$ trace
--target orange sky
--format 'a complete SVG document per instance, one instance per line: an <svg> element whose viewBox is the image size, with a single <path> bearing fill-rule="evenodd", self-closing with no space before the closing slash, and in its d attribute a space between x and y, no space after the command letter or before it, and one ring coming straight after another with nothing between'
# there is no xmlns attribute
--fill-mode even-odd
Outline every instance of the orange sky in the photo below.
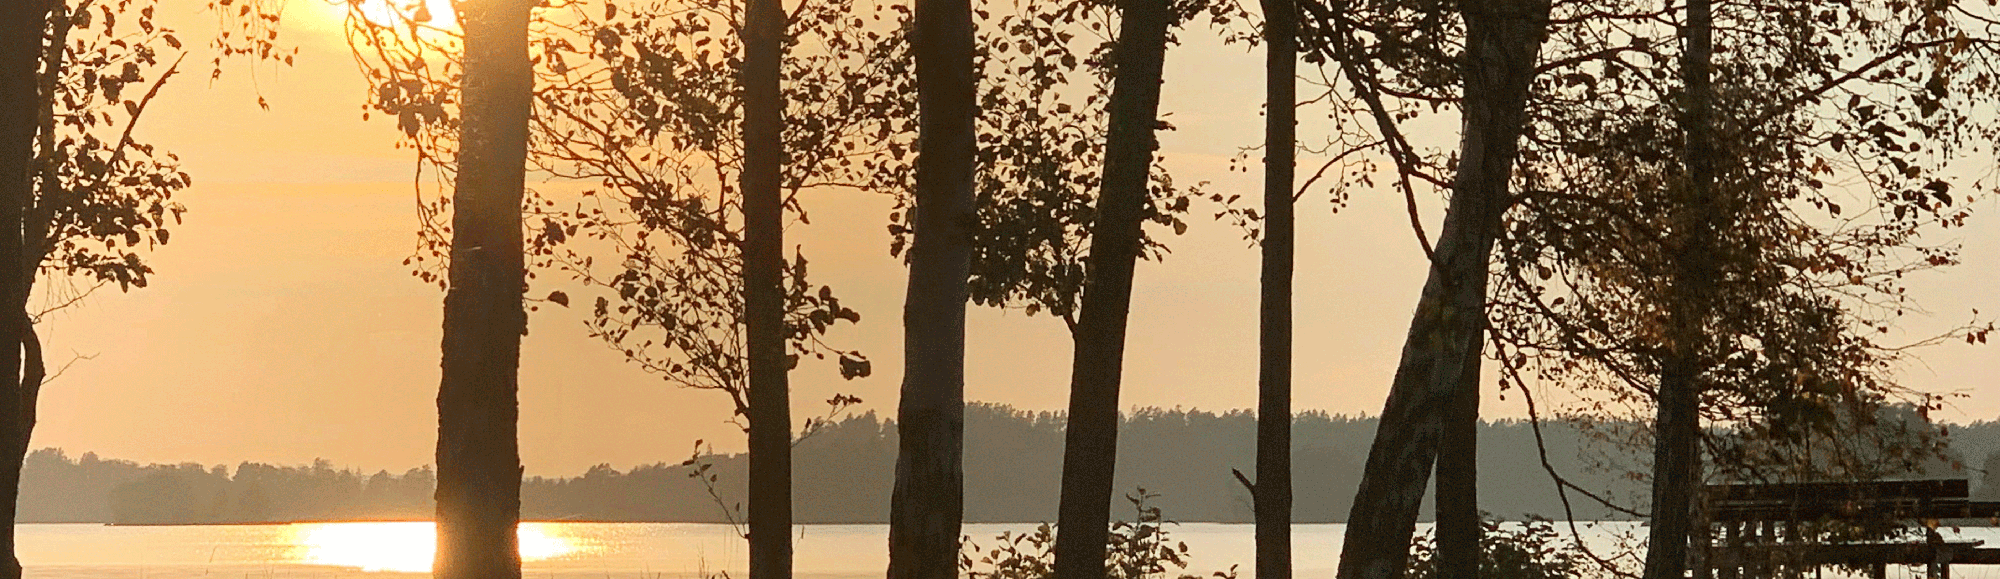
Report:
<svg viewBox="0 0 2000 579"><path fill-rule="evenodd" d="M139 132L141 138L179 153L196 183L180 197L191 211L169 245L154 255L154 286L128 294L106 291L44 323L51 366L88 354L44 392L35 444L143 461L300 463L323 457L345 466L399 470L432 461L441 293L412 279L400 262L415 246L410 152L396 149L393 123L360 120L363 87L338 33L337 3L297 0L288 7L283 34L302 49L294 68L236 66L211 87L197 71L170 82ZM1297 285L1297 406L1341 413L1378 413L1420 284L1423 264L1397 196L1364 189L1336 216L1320 196L1301 205ZM673 389L624 365L620 357L585 335L575 312L545 309L533 316L522 368L522 451L529 474L573 474L596 462L625 466L684 458L698 437L730 450L742 446L717 393ZM1258 256L1228 224L1201 220L1185 236L1170 239L1171 257L1139 267L1126 369L1125 404L1237 409L1254 405ZM887 198L844 192L809 197L814 223L787 232L814 260L816 282L832 285L864 316L862 325L838 330L830 340L871 355L874 377L845 383L829 368L806 365L793 375L796 415L817 414L835 391L860 395L866 408L893 415L900 364L900 308L904 270L887 252ZM1163 150L1178 179L1255 200L1258 176L1224 171L1236 148L1260 141L1261 56L1192 35L1169 54L1163 106L1179 130L1162 135ZM1070 349L1059 320L975 308L969 330L968 397L1036 409L1060 409L1065 403ZM1987 199L1974 226L1954 232L1967 244L1964 267L1912 281L1913 290L1937 316L1903 322L1912 336L1965 320L1973 307L2000 311L2000 206ZM1927 350L1904 374L1906 384L1930 390L1967 392L1946 420L2000 419L2000 397L1984 391L2000 373L1990 349L1950 345ZM185 13L163 18L193 39L213 32L213 16ZM1520 416L1518 397L1487 402L1488 415ZM1427 199L1432 232L1442 207ZM273 109L257 110L260 91Z"/></svg>

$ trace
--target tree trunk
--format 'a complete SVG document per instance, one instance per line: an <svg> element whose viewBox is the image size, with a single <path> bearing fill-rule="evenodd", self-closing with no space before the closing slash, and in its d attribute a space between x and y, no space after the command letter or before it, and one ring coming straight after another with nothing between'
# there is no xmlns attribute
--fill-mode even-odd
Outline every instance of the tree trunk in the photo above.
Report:
<svg viewBox="0 0 2000 579"><path fill-rule="evenodd" d="M521 336L525 332L522 200L533 83L527 51L528 21L534 2L527 0L473 0L459 3L465 41L462 119L452 222L453 233L445 308L437 458L437 548L434 569L438 579L518 579L521 574L516 532L520 510L521 465L518 448L517 378Z"/></svg>
<svg viewBox="0 0 2000 579"><path fill-rule="evenodd" d="M1103 579L1117 440L1119 391L1133 277L1153 155L1167 30L1173 18L1167 0L1122 0L1120 30L1113 56L1117 64L1110 102L1105 165L1087 267L1088 275L1074 336L1073 373L1066 431L1054 572L1056 579Z"/></svg>
<svg viewBox="0 0 2000 579"><path fill-rule="evenodd" d="M1338 575L1339 579L1390 579L1403 575L1416 518L1435 458L1447 411L1466 381L1483 327L1486 278L1490 250L1499 231L1518 140L1525 121L1525 102L1540 44L1545 36L1550 5L1544 0L1489 0L1460 3L1467 30L1461 152L1453 193L1431 264L1349 519Z"/></svg>
<svg viewBox="0 0 2000 579"><path fill-rule="evenodd" d="M1479 430L1480 376L1482 332L1475 332L1461 376L1459 387L1448 403L1436 466L1436 520L1437 568L1442 579L1477 579L1481 559L1480 542L1482 530L1477 500L1477 435Z"/></svg>
<svg viewBox="0 0 2000 579"><path fill-rule="evenodd" d="M904 315L905 361L898 417L899 449L890 517L889 579L956 579L963 510L963 456L965 321L971 254L977 104L973 24L970 0L916 0L914 38L920 123L915 195L915 226Z"/></svg>
<svg viewBox="0 0 2000 579"><path fill-rule="evenodd" d="M48 0L16 0L0 3L0 263L19 263L26 249L22 235L26 208L34 196L35 137L41 98L37 90L44 26L53 3ZM24 360L22 347L30 337L29 319L19 307L25 304L33 278L29 269L0 266L0 299L0 334L0 443L11 460L0 459L0 513L5 523L0 540L0 579L20 579L21 567L14 550L14 530L22 462L33 426L33 397L40 379L28 380L22 373L34 365Z"/></svg>
<svg viewBox="0 0 2000 579"><path fill-rule="evenodd" d="M1685 29L1686 43L1681 62L1685 86L1686 111L1683 118L1687 180L1678 203L1674 204L1673 282L1668 291L1668 359L1662 363L1656 420L1652 520L1644 575L1646 579L1681 579L1686 573L1688 539L1695 523L1692 508L1700 484L1699 425L1702 326L1708 310L1704 295L1716 276L1710 249L1716 223L1713 216L1719 201L1715 192L1715 160L1710 139L1710 61L1712 50L1712 25L1710 0L1689 0Z"/></svg>
<svg viewBox="0 0 2000 579"><path fill-rule="evenodd" d="M1294 177L1296 150L1296 80L1298 9L1294 0L1264 0L1267 59L1266 148L1264 201L1266 210L1262 252L1257 477L1252 491L1256 525L1255 576L1261 579L1291 579L1291 553L1292 485L1291 461L1292 293L1294 266Z"/></svg>
<svg viewBox="0 0 2000 579"><path fill-rule="evenodd" d="M784 107L780 77L786 19L781 0L748 0L741 34L745 49L741 79L743 86L743 167L740 175L744 217L743 272L748 383L749 471L748 475L749 579L790 579L792 571L791 437L783 278L783 198L782 183Z"/></svg>
<svg viewBox="0 0 2000 579"><path fill-rule="evenodd" d="M78 194L64 189L60 179L61 163L47 162L35 167L35 190L24 209L23 248L19 262L31 287L40 266L56 248L49 238L56 217L66 206L74 203ZM68 6L61 2L51 2L51 11L48 16L38 81L40 100L36 105L38 132L36 139L36 159L53 154L57 148L56 94L66 66L66 48L70 32L74 30L75 22Z"/></svg>

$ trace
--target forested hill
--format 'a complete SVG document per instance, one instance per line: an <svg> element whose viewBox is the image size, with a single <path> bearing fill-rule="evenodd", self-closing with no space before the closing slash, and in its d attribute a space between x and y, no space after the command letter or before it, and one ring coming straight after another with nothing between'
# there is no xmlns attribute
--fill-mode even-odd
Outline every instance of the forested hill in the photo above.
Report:
<svg viewBox="0 0 2000 579"><path fill-rule="evenodd" d="M56 449L43 449L27 457L19 506L20 522L102 522L154 524L429 518L433 474L427 466L402 473L343 471L324 461L308 466L140 465L88 455L73 459ZM1116 485L1129 493L1143 486L1171 520L1250 522L1249 496L1230 470L1253 473L1255 417L1247 411L1224 412L1143 409L1126 415L1121 428ZM724 502L733 508L740 502L747 464L741 455L708 455L693 467L675 462L618 470L603 464L573 478L531 478L523 484L523 517L536 520L722 522ZM977 404L968 407L966 426L966 517L969 522L1052 521L1056 513L1064 421L1060 414L1023 412L1001 405ZM886 521L896 449L895 426L869 413L828 425L796 445L796 518L801 523L878 523ZM1294 422L1295 516L1299 522L1335 522L1347 515L1377 420L1304 412ZM1480 508L1509 519L1530 514L1562 519L1565 511L1545 469L1530 425L1520 420L1484 423L1480 431ZM1578 444L1586 436L1566 424L1543 424L1547 461L1574 484L1631 503L1644 495L1643 483L1627 475L1633 460L1606 450L1605 443ZM2000 424L1983 422L1951 429L1957 455L1983 458L2000 449ZM1613 518L1615 513L1573 492L1569 500L1578 519ZM703 467L721 501L690 473ZM1119 500L1114 516L1131 517L1129 504Z"/></svg>

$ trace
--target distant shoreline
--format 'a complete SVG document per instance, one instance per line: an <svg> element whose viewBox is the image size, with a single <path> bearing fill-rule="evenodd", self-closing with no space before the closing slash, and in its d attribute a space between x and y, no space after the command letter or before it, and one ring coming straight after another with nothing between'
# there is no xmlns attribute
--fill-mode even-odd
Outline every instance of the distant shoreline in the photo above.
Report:
<svg viewBox="0 0 2000 579"><path fill-rule="evenodd" d="M436 471L422 466L398 473L339 468L327 460L291 466L246 462L235 465L145 464L44 448L24 459L18 516L21 521L144 524L271 524L429 520L435 514ZM1255 453L1256 416L1245 412L1144 409L1127 414L1122 421L1114 489L1173 520L1188 523L1248 523L1254 520L1249 493L1229 473L1249 468ZM1637 425L1581 427L1556 420L1540 425L1502 420L1480 423L1479 506L1500 521L1532 517L1619 520L1621 512L1593 501L1568 501L1548 471L1616 503L1644 504L1651 488L1630 476L1621 454L1591 451L1594 432ZM603 463L571 477L525 477L520 484L520 515L530 521L725 524L747 495L748 457L734 454L697 456L696 464L665 462L619 469ZM982 523L1033 523L1055 519L1060 502L1064 431L1061 417L996 405L968 404L965 417L964 520ZM793 520L803 524L881 525L887 521L893 497L898 432L894 423L871 413L833 422L794 448ZM1293 519L1298 522L1331 523L1347 520L1379 420L1298 412L1293 419ZM1953 427L1949 459L1926 461L1924 477L1972 477L1973 499L2000 499L2000 420ZM1113 498L1112 514L1129 519L1136 505ZM1964 465L1991 463L1984 476Z"/></svg>

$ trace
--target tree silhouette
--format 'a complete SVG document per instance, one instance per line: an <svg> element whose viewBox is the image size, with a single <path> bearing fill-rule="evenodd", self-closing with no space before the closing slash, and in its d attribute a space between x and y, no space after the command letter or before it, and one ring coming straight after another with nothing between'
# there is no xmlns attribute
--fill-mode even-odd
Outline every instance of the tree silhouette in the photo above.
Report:
<svg viewBox="0 0 2000 579"><path fill-rule="evenodd" d="M1292 494L1291 433L1293 420L1291 402L1293 345L1294 201L1297 117L1298 8L1294 0L1263 0L1266 61L1264 220L1261 275L1259 391L1256 481L1251 487L1256 515L1256 577L1268 579L1289 579L1292 575L1291 554Z"/></svg>
<svg viewBox="0 0 2000 579"><path fill-rule="evenodd" d="M740 173L744 224L742 283L743 288L748 411L746 416L750 451L748 517L751 579L789 579L792 575L791 435L790 402L784 321L782 172L785 156L782 134L785 121L780 79L788 19L779 0L747 0L740 36L745 50L740 78L743 96L743 169Z"/></svg>
<svg viewBox="0 0 2000 579"><path fill-rule="evenodd" d="M525 284L521 209L534 82L528 54L528 27L534 0L485 0L458 3L464 35L463 70L447 293L445 298L442 377L438 400L436 576L448 579L520 577L520 558L516 530L520 514L521 465L518 447L518 371L521 339L528 323L522 301Z"/></svg>
<svg viewBox="0 0 2000 579"><path fill-rule="evenodd" d="M1904 273L1952 263L1953 249L1909 243L1920 229L1953 227L1966 217L1934 172L1967 135L1991 133L1981 122L1964 122L1949 104L1964 94L1944 87L1991 85L1974 56L1988 41L1948 18L1885 3L1876 9L1729 7L1754 25L1725 28L1753 39L1725 51L1722 129L1735 176L1723 170L1725 190L1748 199L1728 224L1716 226L1721 275L1704 291L1720 299L1704 323L1703 420L1744 427L1742 436L1707 436L1701 444L1731 474L1861 476L1907 468L1843 458L1833 463L1800 460L1807 440L1836 440L1838 454L1857 456L1890 443L1920 454L1935 443L1900 438L1873 440L1875 406L1900 399L1932 406L1929 396L1900 388L1878 370L1901 354L1876 336L1909 299L1892 281ZM1634 425L1615 408L1653 408L1667 336L1665 285L1679 233L1693 228L1673 223L1671 196L1684 194L1678 117L1680 82L1658 63L1675 60L1672 17L1679 8L1648 3L1561 3L1529 95L1525 130L1486 308L1505 390L1539 380L1598 395L1563 416L1618 416L1617 424ZM1442 185L1451 156L1415 154L1397 127L1430 107L1457 109L1464 103L1449 90L1459 78L1458 20L1443 11L1450 3L1382 4L1363 2L1315 9L1316 47L1353 81L1357 111L1377 118L1385 155L1397 164L1400 181ZM1834 174L1859 176L1867 206L1881 221L1857 219ZM1830 21L1847 22L1840 40L1809 40ZM1985 328L1971 325L1946 335L1978 340ZM1650 448L1654 432L1648 428L1628 440ZM1567 481L1559 488L1603 498ZM1635 510L1608 500L1602 508Z"/></svg>
<svg viewBox="0 0 2000 579"><path fill-rule="evenodd" d="M1456 579L1476 579L1481 573L1482 537L1485 533L1478 497L1478 436L1482 358L1478 354L1484 345L1483 336L1475 334L1475 343L1467 347L1475 354L1466 359L1455 390L1445 403L1435 469L1434 494L1436 526L1436 567L1441 576Z"/></svg>
<svg viewBox="0 0 2000 579"><path fill-rule="evenodd" d="M867 187L868 155L903 154L907 139L891 139L857 154L855 133L864 128L900 135L894 101L878 97L890 89L832 90L885 84L900 76L894 62L880 57L881 34L849 27L861 15L846 3L815 3L802 8L799 33L836 49L825 53L777 57L785 82L758 80L783 92L753 106L738 78L746 63L747 39L723 31L742 29L747 14L739 3L715 2L694 10L674 3L594 4L563 3L531 14L535 113L530 122L529 164L556 177L598 186L567 203L529 191L517 210L533 218L526 230L529 280L547 270L568 274L596 294L586 320L589 331L641 368L679 386L719 390L728 394L770 463L789 453L790 429L781 391L773 382L804 356L836 355L844 378L867 376L871 366L859 353L832 349L819 339L833 324L860 319L824 286L809 286L805 256L762 255L753 267L750 246L780 253L780 212L805 219L798 192L816 186ZM426 166L452 179L454 167L439 161L465 146L450 130L461 91L456 34L427 25L422 12L405 10L386 22L350 9L349 26L358 58L371 82L370 107L395 117ZM442 282L435 269L444 230L435 219L458 209L453 199L427 200L419 252L406 262L421 280ZM760 570L788 557L772 554L790 524L755 515L764 531L755 540ZM769 299L779 300L778 326L750 322ZM530 301L568 307L570 294L558 289ZM788 480L759 467L760 488ZM746 279L750 272L774 267L778 277ZM838 394L830 401L839 409L860 400ZM771 105L800 109L791 116L768 110ZM750 503L773 503L769 487ZM778 151L767 140L772 130L783 138ZM760 351L775 334L778 351ZM621 254L617 260L600 260L607 249Z"/></svg>
<svg viewBox="0 0 2000 579"><path fill-rule="evenodd" d="M1141 231L1158 121L1159 95L1168 28L1178 20L1168 0L1126 0L1120 7L1120 31L1112 57L1115 61L1101 193L1097 203L1082 299L1074 332L1075 346L1063 467L1063 479L1054 570L1058 579L1100 579L1105 576L1105 553L1116 459L1118 401L1134 267L1141 250Z"/></svg>
<svg viewBox="0 0 2000 579"><path fill-rule="evenodd" d="M1946 64L1925 48L1964 42L1963 50L1985 50L1987 40L1960 34L1949 22L1886 5L1861 12L1719 6L1717 36L1741 38L1713 51L1716 82L1708 89L1663 69L1636 75L1635 62L1690 62L1701 43L1674 50L1697 23L1610 26L1634 41L1605 48L1603 28L1565 25L1554 41L1598 56L1554 59L1566 80L1537 86L1536 137L1525 144L1521 188L1494 277L1495 349L1508 387L1539 379L1590 396L1569 415L1627 419L1618 409L1659 414L1651 429L1599 429L1601 441L1680 455L1656 458L1652 482L1663 490L1715 481L1861 479L1919 471L1940 448L1934 436L1884 436L1883 406L1905 399L1927 409L1937 399L1900 386L1886 370L1903 352L1880 336L1911 298L1895 281L1907 273L1953 263L1953 249L1915 244L1917 232L1961 223L1967 214L1934 196L1912 205L1918 191L1944 192L1951 187L1935 172L1965 137L1991 130L1938 104L1966 96L1924 87L1938 76L1981 87L1986 71ZM1671 531L1696 493L1654 497L1659 563L1678 568L1687 530ZM1807 40L1793 32L1818 28L1828 18L1860 18L1832 39ZM1922 145L1856 137L1875 132L1927 135ZM1861 99L1893 112L1878 120L1841 97ZM1680 9L1642 4L1628 10L1673 15ZM1985 330L1967 326L1946 335L1974 339ZM1835 174L1852 176L1867 189L1849 189ZM1857 205L1881 220L1849 219ZM1580 61L1602 63L1585 69L1566 68Z"/></svg>
<svg viewBox="0 0 2000 579"><path fill-rule="evenodd" d="M1732 205L1715 194L1715 148L1711 142L1711 100L1710 73L1713 44L1713 26L1710 0L1689 0L1683 29L1684 47L1680 63L1684 86L1681 122L1685 142L1683 157L1686 174L1681 196L1669 211L1677 245L1672 250L1673 267L1667 294L1667 328L1670 338L1659 373L1653 480L1653 513L1644 576L1648 579L1678 579L1686 575L1688 543L1697 520L1694 506L1703 480L1699 448L1701 381L1704 370L1699 353L1706 338L1707 294L1712 289L1717 271L1712 249L1721 211Z"/></svg>
<svg viewBox="0 0 2000 579"><path fill-rule="evenodd" d="M148 286L152 270L146 254L167 242L184 209L172 196L192 182L175 155L134 137L136 127L186 55L175 31L155 23L153 1L102 3L80 0L19 3L26 12L8 17L24 36L31 27L38 39L21 58L28 58L30 73L19 85L9 80L10 90L24 90L31 98L18 108L10 104L6 114L20 115L31 138L23 187L0 196L0 231L0 261L17 264L0 274L0 320L0 341L11 354L3 365L13 368L0 391L0 421L8 425L0 449L0 496L12 520L41 385L50 379L36 327L47 313L78 303L98 289L115 285L121 292ZM221 75L223 58L238 55L289 62L289 54L278 46L274 27L279 17L261 2L247 2L237 10L219 11L221 30L210 46L217 52L211 78ZM31 309L28 302L39 293L51 304L44 309ZM14 561L10 534L0 544L5 560Z"/></svg>
<svg viewBox="0 0 2000 579"><path fill-rule="evenodd" d="M543 23L545 53L531 162L558 177L594 185L568 208L551 198L532 198L526 209L540 222L530 230L531 253L539 266L568 274L598 296L587 321L590 332L639 367L681 387L718 390L730 396L739 416L748 412L743 279L744 201L740 182L745 153L741 133L743 95L733 80L743 47L737 38L715 32L739 27L742 13L719 1L697 11L666 3L632 4L607 12L587 15L578 6L564 16L575 24ZM786 164L781 165L782 204L791 219L807 220L800 192L819 187L876 190L870 179L883 158L907 154L903 103L881 96L908 85L906 63L884 55L903 45L881 31L848 27L864 14L849 3L805 4L792 36L839 49L823 54L788 54L782 62L784 101L790 120L783 128ZM872 369L861 353L834 349L820 339L834 324L859 322L860 313L843 306L830 287L809 284L806 255L799 251L782 261L786 359L836 355L843 377L865 377ZM572 298L565 292L551 292L551 303L567 306ZM609 247L617 260L601 259Z"/></svg>
<svg viewBox="0 0 2000 579"><path fill-rule="evenodd" d="M0 270L0 304L12 305L24 303L32 280L31 273L17 258L24 255L23 238L24 210L34 197L35 149L38 66L41 51L43 26L54 2L48 0L9 2L0 11L0 264L13 264ZM39 388L40 376L31 371L25 374L23 346L31 329L25 312L0 305L0 440L9 456L21 456L12 449L26 447L32 426L33 404L31 392ZM15 502L7 499L0 508L0 520L6 523L0 533L0 549L5 549L0 566L0 579L18 579L23 571L13 551ZM0 469L0 496L10 499L18 493L20 478L19 461Z"/></svg>
<svg viewBox="0 0 2000 579"><path fill-rule="evenodd" d="M1400 576L1407 560L1410 537L1449 408L1469 381L1464 371L1475 367L1485 321L1488 255L1499 233L1520 136L1525 123L1528 90L1549 18L1550 4L1536 0L1506 0L1459 4L1465 28L1465 52L1462 64L1464 132L1452 197L1394 381L1349 519L1339 570L1340 579L1387 579Z"/></svg>
<svg viewBox="0 0 2000 579"><path fill-rule="evenodd" d="M540 98L546 111L537 128L547 139L536 160L555 174L601 184L573 211L549 211L534 243L552 263L613 295L597 298L590 322L591 331L646 369L675 384L729 393L752 438L749 509L754 576L788 576L791 430L785 374L803 357L837 354L843 378L868 376L871 366L858 352L834 350L818 339L834 324L861 319L824 285L811 292L804 255L783 258L782 225L787 215L806 218L798 193L820 186L871 187L860 175L873 166L870 155L903 154L907 145L900 138L856 152L860 132L897 121L875 95L886 88L831 90L840 86L893 85L898 69L878 55L888 41L879 32L847 27L861 14L849 3L823 3L801 8L812 16L795 30L770 30L776 17L717 4L714 11L689 11L665 4L642 4L582 21L553 53L560 65L548 73L564 81ZM791 43L749 33L810 38L840 49L821 55L752 54L753 41ZM578 237L608 241L626 254L613 275L597 272L590 247L563 246ZM720 38L711 30L737 28L740 21L745 37ZM859 400L838 394L830 402L840 409ZM740 65L744 86L731 81ZM755 45L758 51L777 51L777 45Z"/></svg>
<svg viewBox="0 0 2000 579"><path fill-rule="evenodd" d="M971 260L978 107L972 7L970 0L916 0L910 33L917 77L919 130L912 212L915 226L908 251L910 270L904 316L905 367L898 414L898 452L889 526L889 579L943 579L957 576L963 507L965 321Z"/></svg>
<svg viewBox="0 0 2000 579"><path fill-rule="evenodd" d="M1065 321L1080 352L1089 348L1080 317L1093 260L1114 260L1096 255L1108 247L1097 239L1113 172L1101 172L1111 154L1146 153L1135 172L1125 184L1137 188L1134 211L1132 256L1159 259L1166 247L1140 227L1143 222L1171 227L1177 235L1188 227L1179 216L1188 209L1193 193L1176 186L1152 153L1151 130L1166 123L1149 120L1142 142L1120 144L1125 133L1104 134L1108 116L1117 105L1103 94L1115 78L1113 49L1106 22L1118 19L1110 5L1090 2L1035 3L1018 3L1009 10L977 11L973 62L980 72L976 152L969 292L973 303L1024 310L1029 316L1047 313ZM900 256L909 248L918 213L906 196L891 216L892 254ZM1228 6L1190 2L1173 6L1172 23L1206 8L1221 22L1235 16ZM907 178L901 159L892 159L876 173L884 183ZM1108 527L1111 489L1106 487L1096 509L1103 511L1089 527ZM913 104L909 90L889 94ZM1157 87L1153 105L1146 115L1157 116ZM1116 417L1115 395L1105 407ZM1108 463L1080 468L1110 468Z"/></svg>

